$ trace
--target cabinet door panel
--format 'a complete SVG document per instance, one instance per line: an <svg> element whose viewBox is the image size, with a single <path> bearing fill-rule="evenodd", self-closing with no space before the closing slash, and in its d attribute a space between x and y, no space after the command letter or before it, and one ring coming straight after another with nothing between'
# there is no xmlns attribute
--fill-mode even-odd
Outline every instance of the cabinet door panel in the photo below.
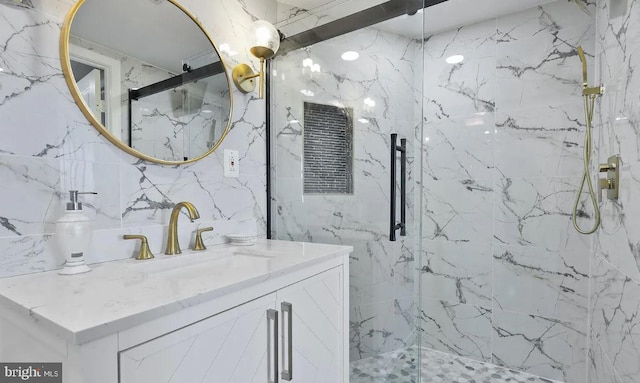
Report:
<svg viewBox="0 0 640 383"><path fill-rule="evenodd" d="M267 382L267 331L266 310L275 306L275 293L233 309L120 353L120 374L122 383L161 382L173 383L196 382L232 383Z"/></svg>
<svg viewBox="0 0 640 383"><path fill-rule="evenodd" d="M342 320L344 311L342 296L342 269L334 269L278 291L278 309L285 303L291 304L292 312L292 324L288 323L287 314L281 311L281 328L280 335L281 341L280 372L285 371L289 368L288 357L288 325L292 326L292 343L293 347L292 364L292 382L299 383L308 383L341 382L342 361L344 349L343 345L344 339Z"/></svg>

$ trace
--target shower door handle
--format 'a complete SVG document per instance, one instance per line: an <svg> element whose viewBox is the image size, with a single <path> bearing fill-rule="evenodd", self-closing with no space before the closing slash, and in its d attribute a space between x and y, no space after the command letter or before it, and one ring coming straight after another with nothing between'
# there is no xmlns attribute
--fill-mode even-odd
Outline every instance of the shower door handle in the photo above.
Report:
<svg viewBox="0 0 640 383"><path fill-rule="evenodd" d="M391 134L391 155L390 210L390 233L389 237L390 241L396 241L396 231L400 229L400 236L406 236L406 170L407 156L406 139L400 139L401 145L397 146L397 134ZM400 211L401 218L398 224L396 220L396 190L395 186L397 174L397 168L396 153L401 152L401 167L400 171L401 175L401 213Z"/></svg>

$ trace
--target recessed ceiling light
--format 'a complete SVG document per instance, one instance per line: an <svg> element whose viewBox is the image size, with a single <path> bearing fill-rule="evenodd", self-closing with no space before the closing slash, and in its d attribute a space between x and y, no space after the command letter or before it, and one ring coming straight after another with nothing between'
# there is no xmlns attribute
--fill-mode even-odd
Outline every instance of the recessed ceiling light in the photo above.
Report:
<svg viewBox="0 0 640 383"><path fill-rule="evenodd" d="M0 67L0 72L3 72L4 71L3 68Z"/></svg>
<svg viewBox="0 0 640 383"><path fill-rule="evenodd" d="M321 68L319 64L313 64L311 67L311 72L318 72L318 74L321 70Z"/></svg>
<svg viewBox="0 0 640 383"><path fill-rule="evenodd" d="M360 118L357 120L361 123L365 124L369 123L369 120L364 118Z"/></svg>
<svg viewBox="0 0 640 383"><path fill-rule="evenodd" d="M376 104L374 100L368 97L363 100L363 101L365 105L370 107L374 107Z"/></svg>
<svg viewBox="0 0 640 383"><path fill-rule="evenodd" d="M342 59L346 61L353 61L358 59L359 57L359 53L354 51L347 51L342 54Z"/></svg>
<svg viewBox="0 0 640 383"><path fill-rule="evenodd" d="M453 55L446 58L446 62L450 64L456 64L460 63L464 60L464 56L462 55Z"/></svg>
<svg viewBox="0 0 640 383"><path fill-rule="evenodd" d="M200 112L204 114L210 114L214 112L212 110L204 109Z"/></svg>
<svg viewBox="0 0 640 383"><path fill-rule="evenodd" d="M310 97L312 97L316 94L313 91L305 89L303 89L299 91L305 96Z"/></svg>
<svg viewBox="0 0 640 383"><path fill-rule="evenodd" d="M487 131L484 132L485 135L489 135L491 132L487 130Z"/></svg>
<svg viewBox="0 0 640 383"><path fill-rule="evenodd" d="M299 123L299 121L295 119L293 119L289 121L289 124L295 124Z"/></svg>
<svg viewBox="0 0 640 383"><path fill-rule="evenodd" d="M313 65L313 60L311 58L307 58L302 61L303 67L307 67L311 68Z"/></svg>

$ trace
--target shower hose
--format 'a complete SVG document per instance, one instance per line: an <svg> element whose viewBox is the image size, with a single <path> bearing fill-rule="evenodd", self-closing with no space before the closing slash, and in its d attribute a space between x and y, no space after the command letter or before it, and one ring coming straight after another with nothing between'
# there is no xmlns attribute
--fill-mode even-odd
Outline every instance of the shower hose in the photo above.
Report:
<svg viewBox="0 0 640 383"><path fill-rule="evenodd" d="M595 106L595 102L597 95L592 94L588 95L584 95L584 100L586 124L586 130L584 147L583 166L584 166L582 180L575 201L572 216L573 225L578 232L582 234L592 234L597 230L601 222L600 211L593 185L590 173L590 169L592 148L592 123ZM580 199L586 183L587 185L591 202L594 208L594 224L590 229L586 230L581 228L578 222Z"/></svg>

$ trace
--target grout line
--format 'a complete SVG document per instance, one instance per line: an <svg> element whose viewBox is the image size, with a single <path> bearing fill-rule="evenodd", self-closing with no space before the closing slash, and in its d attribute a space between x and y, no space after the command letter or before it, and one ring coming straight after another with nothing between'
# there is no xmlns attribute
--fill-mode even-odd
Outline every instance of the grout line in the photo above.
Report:
<svg viewBox="0 0 640 383"><path fill-rule="evenodd" d="M596 258L598 258L603 262L607 264L610 268L615 270L620 274L634 282L634 283L640 287L640 280L636 279L635 278L630 276L618 267L614 265L607 259L598 254L594 254Z"/></svg>
<svg viewBox="0 0 640 383"><path fill-rule="evenodd" d="M586 383L589 381L589 354L591 349L592 327L592 318L591 313L592 295L593 273L593 260L596 256L594 247L595 241L595 235L592 239L591 251L589 255L589 273L587 304L587 337L586 341L585 376Z"/></svg>
<svg viewBox="0 0 640 383"><path fill-rule="evenodd" d="M611 361L609 357L605 352L603 347L602 346L598 340L597 345L598 349L599 349L602 356L608 363L615 376L617 377L618 381L623 383L623 379L621 378L614 365ZM618 383L619 382L614 382L614 383ZM588 379L588 374L587 377Z"/></svg>
<svg viewBox="0 0 640 383"><path fill-rule="evenodd" d="M491 257L491 289L490 304L491 308L490 327L489 340L490 352L489 357L490 362L494 363L494 325L495 309L494 305L495 301L494 297L495 291L495 247L496 229L497 181L496 169L497 169L496 157L497 123L497 118L499 110L497 100L498 93L497 88L498 68L497 70L499 23L499 18L496 16L494 27L495 35L494 44L494 92L493 131L491 135L492 139L491 147L492 161L491 181L492 197L492 218L491 247L490 253Z"/></svg>

